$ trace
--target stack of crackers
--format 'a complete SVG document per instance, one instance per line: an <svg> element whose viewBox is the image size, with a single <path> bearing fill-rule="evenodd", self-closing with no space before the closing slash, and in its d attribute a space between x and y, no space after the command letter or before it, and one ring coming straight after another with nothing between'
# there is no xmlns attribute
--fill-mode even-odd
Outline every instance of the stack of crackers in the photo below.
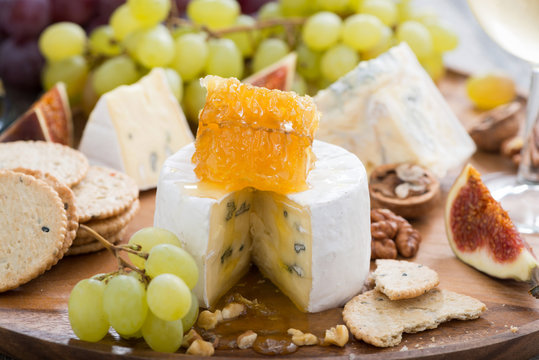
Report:
<svg viewBox="0 0 539 360"><path fill-rule="evenodd" d="M126 175L111 169L89 166L88 161L83 154L69 147L49 142L19 141L0 144L0 292L15 288L31 280L52 267L65 255L81 254L99 250L104 247L79 227L79 223L84 223L112 242L119 242L124 234L127 226L139 209L138 190L135 181Z"/></svg>
<svg viewBox="0 0 539 360"><path fill-rule="evenodd" d="M367 291L355 297L346 304L343 311L343 319L350 330L356 338L378 347L388 347L398 345L401 341L403 332L412 333L435 328L441 323L452 319L467 320L478 318L486 309L485 304L471 297L436 288L439 282L438 275L435 271L423 265L407 261L389 260L376 260L377 267L372 276L375 286L373 290Z"/></svg>

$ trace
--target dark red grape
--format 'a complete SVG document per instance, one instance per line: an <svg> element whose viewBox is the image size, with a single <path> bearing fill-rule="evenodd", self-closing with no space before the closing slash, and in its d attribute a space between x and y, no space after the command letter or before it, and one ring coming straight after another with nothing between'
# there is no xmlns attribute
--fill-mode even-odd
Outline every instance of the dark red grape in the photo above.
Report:
<svg viewBox="0 0 539 360"><path fill-rule="evenodd" d="M4 41L0 47L0 77L6 85L21 89L36 89L40 87L40 73L44 64L44 60L38 48L37 40L31 40L18 43L15 39L11 38Z"/></svg>
<svg viewBox="0 0 539 360"><path fill-rule="evenodd" d="M48 0L2 0L1 5L0 17L1 27L12 37L18 40L22 40L36 37L50 22L50 16L51 8Z"/></svg>
<svg viewBox="0 0 539 360"><path fill-rule="evenodd" d="M65 21L74 22L78 24L83 25L89 21L94 16L97 11L98 0L50 0L52 9L52 21L54 22Z"/></svg>
<svg viewBox="0 0 539 360"><path fill-rule="evenodd" d="M98 16L103 16L109 18L113 11L121 5L125 3L127 1L125 0L97 0L99 1L98 6Z"/></svg>
<svg viewBox="0 0 539 360"><path fill-rule="evenodd" d="M178 15L181 16L185 14L187 6L190 1L191 0L175 0L177 11L178 9Z"/></svg>
<svg viewBox="0 0 539 360"><path fill-rule="evenodd" d="M275 0L238 0L238 4L239 3L241 7L242 13L247 14L252 14L257 12L262 5L269 2L273 1Z"/></svg>

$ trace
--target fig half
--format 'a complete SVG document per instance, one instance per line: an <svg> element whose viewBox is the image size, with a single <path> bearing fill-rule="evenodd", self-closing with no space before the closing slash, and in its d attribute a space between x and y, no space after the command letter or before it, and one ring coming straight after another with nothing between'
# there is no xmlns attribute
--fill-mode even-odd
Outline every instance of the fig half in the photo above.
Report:
<svg viewBox="0 0 539 360"><path fill-rule="evenodd" d="M532 282L534 287L529 293L539 298L539 288L537 281L539 277L539 263L528 243L521 236L507 213L491 195L488 189L484 184L478 171L468 164L456 180L449 192L445 208L445 223L448 240L453 251L458 258L465 263L489 275L499 278L509 278L522 281Z"/></svg>

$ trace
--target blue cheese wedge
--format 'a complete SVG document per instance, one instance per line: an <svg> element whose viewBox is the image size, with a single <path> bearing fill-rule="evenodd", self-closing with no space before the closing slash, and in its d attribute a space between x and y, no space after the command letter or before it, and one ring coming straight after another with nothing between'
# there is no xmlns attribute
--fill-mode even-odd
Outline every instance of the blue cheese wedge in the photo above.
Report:
<svg viewBox="0 0 539 360"><path fill-rule="evenodd" d="M194 290L202 306L210 307L246 273L251 262L303 311L316 312L342 305L360 291L369 270L370 258L370 207L366 171L358 158L340 147L315 140L313 147L317 160L307 179L309 190L285 195L255 190L251 188L229 193L215 187L201 184L194 173L191 158L195 149L193 144L186 146L166 161L163 167L157 189L154 225L174 232L181 240L186 250L193 255L199 267L200 277Z"/></svg>
<svg viewBox="0 0 539 360"><path fill-rule="evenodd" d="M101 97L90 116L82 137L79 150L86 155L92 165L107 166L126 173L135 179L140 191L156 187L160 170L165 159L193 140L193 136L190 130L183 112L168 85L163 69L156 68L136 83L129 86L121 86L107 93Z"/></svg>
<svg viewBox="0 0 539 360"><path fill-rule="evenodd" d="M412 162L425 166L441 178L449 170L460 165L475 152L476 146L458 120L429 76L423 69L406 43L402 43L375 59L362 62L353 70L326 89L319 92L314 98L318 109L322 114L316 138L341 146L354 153L362 160L369 173L378 165L390 163Z"/></svg>

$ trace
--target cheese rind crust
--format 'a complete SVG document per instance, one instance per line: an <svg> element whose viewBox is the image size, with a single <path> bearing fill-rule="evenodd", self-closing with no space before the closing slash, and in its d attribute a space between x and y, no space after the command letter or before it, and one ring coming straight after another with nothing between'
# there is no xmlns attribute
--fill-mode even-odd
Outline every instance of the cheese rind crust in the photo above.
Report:
<svg viewBox="0 0 539 360"><path fill-rule="evenodd" d="M265 258L284 259L280 275L273 278L279 288L293 289L285 292L303 311L316 312L342 305L360 290L369 271L370 257L370 209L366 171L356 156L337 146L315 140L313 148L317 161L308 178L309 190L285 195L275 195L275 199L282 197L287 204L297 206L299 217L310 216L310 229L299 229L300 220L287 222L292 230L296 228L311 240L304 243L286 242L286 236L280 237L283 241L283 248L290 247L285 255L273 254ZM253 223L253 216L260 216L258 197L269 192L255 192L249 188L232 194L215 187L204 188L193 171L194 167L190 160L194 150L194 144L185 147L166 161L161 173L156 198L155 226L167 229L175 233L197 262L201 276L194 290L202 306L209 307L248 270L251 248L257 248L252 242L260 239ZM303 276L302 281L308 283L307 290L294 290L286 279ZM228 261L238 262L233 271L218 281L214 280L216 276L223 276L220 267L226 267ZM311 270L301 268L300 257L305 255L302 245L311 247L307 263ZM264 229L270 226L270 219L262 219ZM270 237L267 241L278 241L277 237ZM245 220L249 226L245 235ZM232 220L237 223L233 226L229 225ZM279 212L273 216L285 216ZM275 232L285 234L287 230ZM250 213L250 219L243 218ZM254 261L261 263L255 256Z"/></svg>

